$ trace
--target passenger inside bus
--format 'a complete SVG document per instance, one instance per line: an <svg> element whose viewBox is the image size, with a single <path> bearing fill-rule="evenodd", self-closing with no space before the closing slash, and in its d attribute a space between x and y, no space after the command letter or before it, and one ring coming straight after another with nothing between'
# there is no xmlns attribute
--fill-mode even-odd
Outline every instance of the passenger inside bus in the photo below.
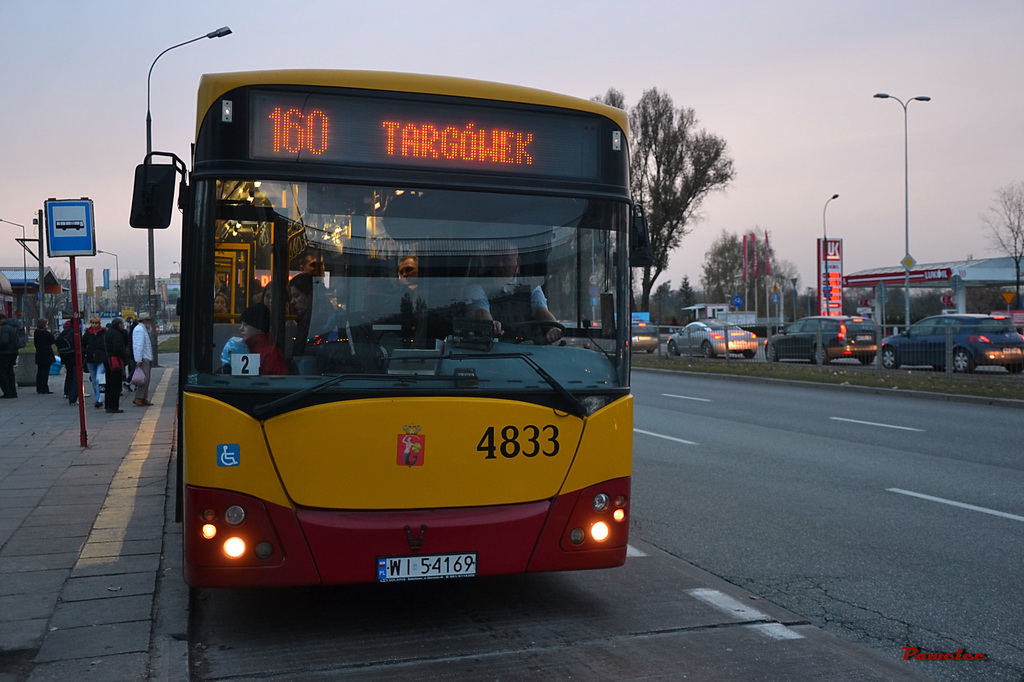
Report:
<svg viewBox="0 0 1024 682"><path fill-rule="evenodd" d="M239 333L249 352L260 355L260 375L280 375L287 374L287 365L282 351L273 341L269 333L270 325L270 311L263 303L257 303L250 306L243 311L239 328Z"/></svg>
<svg viewBox="0 0 1024 682"><path fill-rule="evenodd" d="M294 343L292 349L292 356L302 356L305 352L305 347L309 336L313 299L313 275L307 272L293 276L289 283L289 309L291 314L295 316L297 323Z"/></svg>
<svg viewBox="0 0 1024 682"><path fill-rule="evenodd" d="M309 274L313 276L323 276L325 271L325 265L320 255L311 250L307 250L302 256L299 268L300 272Z"/></svg>
<svg viewBox="0 0 1024 682"><path fill-rule="evenodd" d="M408 290L413 291L417 288L418 284L419 268L419 261L417 256L413 255L407 255L400 258L398 269L398 276Z"/></svg>
<svg viewBox="0 0 1024 682"><path fill-rule="evenodd" d="M564 327L559 323L549 309L547 299L540 285L532 287L518 282L521 259L518 249L510 247L490 257L482 272L483 277L499 281L499 287L488 294L480 284L471 284L467 290L467 304L469 316L477 320L492 321L494 336L498 338L509 336L549 344L557 342L564 335Z"/></svg>
<svg viewBox="0 0 1024 682"><path fill-rule="evenodd" d="M215 295L214 302L214 315L226 315L229 311L229 299L227 294L223 292L219 292Z"/></svg>

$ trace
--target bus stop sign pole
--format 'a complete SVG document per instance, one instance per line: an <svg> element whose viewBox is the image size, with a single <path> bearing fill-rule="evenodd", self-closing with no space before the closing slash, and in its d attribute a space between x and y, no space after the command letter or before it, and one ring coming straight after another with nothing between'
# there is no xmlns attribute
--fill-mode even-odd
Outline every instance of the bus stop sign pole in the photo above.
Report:
<svg viewBox="0 0 1024 682"><path fill-rule="evenodd" d="M88 447L81 341L81 325L76 264L76 256L96 256L94 206L90 199L84 197L78 200L66 200L48 199L45 203L47 230L47 252L50 257L69 257L72 295L72 320L74 344L77 399L80 416L80 439L82 447ZM40 280L41 290L44 283Z"/></svg>
<svg viewBox="0 0 1024 682"><path fill-rule="evenodd" d="M71 274L72 304L72 316L71 320L74 342L75 368L74 367L76 385L77 401L79 406L80 428L80 444L83 448L88 447L87 425L84 392L81 333L81 321L78 292L76 264L76 258L72 255L69 259Z"/></svg>

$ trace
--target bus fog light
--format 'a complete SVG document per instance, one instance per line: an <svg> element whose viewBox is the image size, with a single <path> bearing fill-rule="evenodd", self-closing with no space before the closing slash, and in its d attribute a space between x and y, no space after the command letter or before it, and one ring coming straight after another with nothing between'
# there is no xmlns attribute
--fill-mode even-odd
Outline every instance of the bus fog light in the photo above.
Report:
<svg viewBox="0 0 1024 682"><path fill-rule="evenodd" d="M254 551L255 555L260 559L268 559L273 553L273 546L270 542L262 541L257 544Z"/></svg>
<svg viewBox="0 0 1024 682"><path fill-rule="evenodd" d="M577 545L582 544L585 538L584 532L582 528L574 528L570 533L570 539L572 543Z"/></svg>
<svg viewBox="0 0 1024 682"><path fill-rule="evenodd" d="M205 539L211 539L215 537L217 533L217 529L215 525L211 524L204 524L201 529L202 535Z"/></svg>
<svg viewBox="0 0 1024 682"><path fill-rule="evenodd" d="M591 529L591 537L598 542L602 542L608 538L610 530L607 524L603 522L596 522Z"/></svg>
<svg viewBox="0 0 1024 682"><path fill-rule="evenodd" d="M245 519L246 514L243 508L237 505L231 505L225 512L225 521L230 524L236 526L242 523Z"/></svg>
<svg viewBox="0 0 1024 682"><path fill-rule="evenodd" d="M245 553L246 547L245 541L237 537L231 537L225 541L223 548L226 555L231 558L239 558Z"/></svg>
<svg viewBox="0 0 1024 682"><path fill-rule="evenodd" d="M608 495L604 493L597 493L593 499L593 506L594 510L600 512L606 510L610 503L610 499Z"/></svg>

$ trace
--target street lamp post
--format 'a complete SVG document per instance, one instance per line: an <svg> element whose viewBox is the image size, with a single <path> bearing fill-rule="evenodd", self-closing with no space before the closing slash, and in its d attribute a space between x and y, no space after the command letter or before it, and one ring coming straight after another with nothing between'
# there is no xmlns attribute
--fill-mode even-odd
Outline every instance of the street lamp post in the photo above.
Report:
<svg viewBox="0 0 1024 682"><path fill-rule="evenodd" d="M901 105L904 115L904 138L905 176L905 255L902 263L905 269L905 328L909 328L910 320L909 276L913 261L909 249L909 185L908 124L907 107L911 101L918 101L927 102L932 99L928 96L916 96L905 101L886 93L876 93L873 98L886 99L893 99Z"/></svg>
<svg viewBox="0 0 1024 682"><path fill-rule="evenodd" d="M112 252L97 249L97 253L101 253L111 255L115 258L115 272L116 280L115 284L116 300L116 305L118 312L119 317L121 313L120 285L119 268L119 260L118 255Z"/></svg>
<svg viewBox="0 0 1024 682"><path fill-rule="evenodd" d="M16 226L22 228L22 238L21 243L23 254L23 261L22 278L25 279L25 273L27 269L26 252L26 235L25 231L26 227L24 225L12 222L4 219L0 219L1 222ZM21 293L19 297L18 308L18 313L24 314L25 285L23 280Z"/></svg>
<svg viewBox="0 0 1024 682"><path fill-rule="evenodd" d="M823 209L823 239L827 241L827 235L826 214L827 208L830 202L840 197L838 194L833 194L825 203Z"/></svg>
<svg viewBox="0 0 1024 682"><path fill-rule="evenodd" d="M824 315L830 314L827 308L823 303L825 299L824 285L822 280L824 273L822 264L826 262L827 254L827 231L826 214L829 203L835 199L839 198L839 194L833 194L825 203L823 207L823 238L821 244L821 250L819 254L819 263L818 268L819 272L818 291L818 302L819 314Z"/></svg>
<svg viewBox="0 0 1024 682"><path fill-rule="evenodd" d="M152 151L151 78L153 70L157 62L163 55L172 50L205 38L212 39L226 36L232 33L230 27L224 26L214 31L172 46L164 50L153 60L147 76L146 152L145 164L150 164ZM157 314L155 264L155 254L154 231L151 227L148 232L148 264L149 268L148 287L148 303L151 315L155 318ZM156 345L154 337L154 350Z"/></svg>

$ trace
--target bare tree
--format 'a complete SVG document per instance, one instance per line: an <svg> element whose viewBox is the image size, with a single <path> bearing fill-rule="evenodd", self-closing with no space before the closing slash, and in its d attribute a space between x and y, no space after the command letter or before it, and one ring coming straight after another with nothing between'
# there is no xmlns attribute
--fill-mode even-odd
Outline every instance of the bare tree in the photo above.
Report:
<svg viewBox="0 0 1024 682"><path fill-rule="evenodd" d="M120 295L122 310L135 311L136 315L140 311L148 309L148 276L142 273L134 274L130 273L120 281L121 289Z"/></svg>
<svg viewBox="0 0 1024 682"><path fill-rule="evenodd" d="M630 156L630 176L632 198L645 207L650 233L654 264L643 269L640 310L649 310L651 292L658 277L667 268L670 254L693 229L692 224L699 219L699 209L703 201L711 192L724 189L734 176L732 159L726 154L726 141L697 127L698 121L693 109L675 107L671 97L653 88L644 92L639 101L629 112L632 141ZM622 92L611 89L603 96L594 99L613 106L626 109Z"/></svg>
<svg viewBox="0 0 1024 682"><path fill-rule="evenodd" d="M1013 259L1015 267L1015 290L1017 307L1021 307L1021 268L1024 257L1024 181L1010 184L996 190L996 202L981 218L990 240L998 249Z"/></svg>
<svg viewBox="0 0 1024 682"><path fill-rule="evenodd" d="M701 282L705 292L705 302L710 303L728 302L735 293L750 297L746 302L748 310L758 310L772 289L778 287L780 294L791 288L791 279L797 276L794 263L777 258L775 252L767 246L765 239L766 232L756 227L752 231L760 237L751 248L741 237L723 231L706 252ZM747 270L744 274L744 255L742 250L748 248Z"/></svg>
<svg viewBox="0 0 1024 682"><path fill-rule="evenodd" d="M701 285L704 291L706 303L716 303L728 301L734 294L743 293L739 288L743 271L743 258L741 240L737 235L727 233L723 230L719 237L714 241L706 253L701 278Z"/></svg>

